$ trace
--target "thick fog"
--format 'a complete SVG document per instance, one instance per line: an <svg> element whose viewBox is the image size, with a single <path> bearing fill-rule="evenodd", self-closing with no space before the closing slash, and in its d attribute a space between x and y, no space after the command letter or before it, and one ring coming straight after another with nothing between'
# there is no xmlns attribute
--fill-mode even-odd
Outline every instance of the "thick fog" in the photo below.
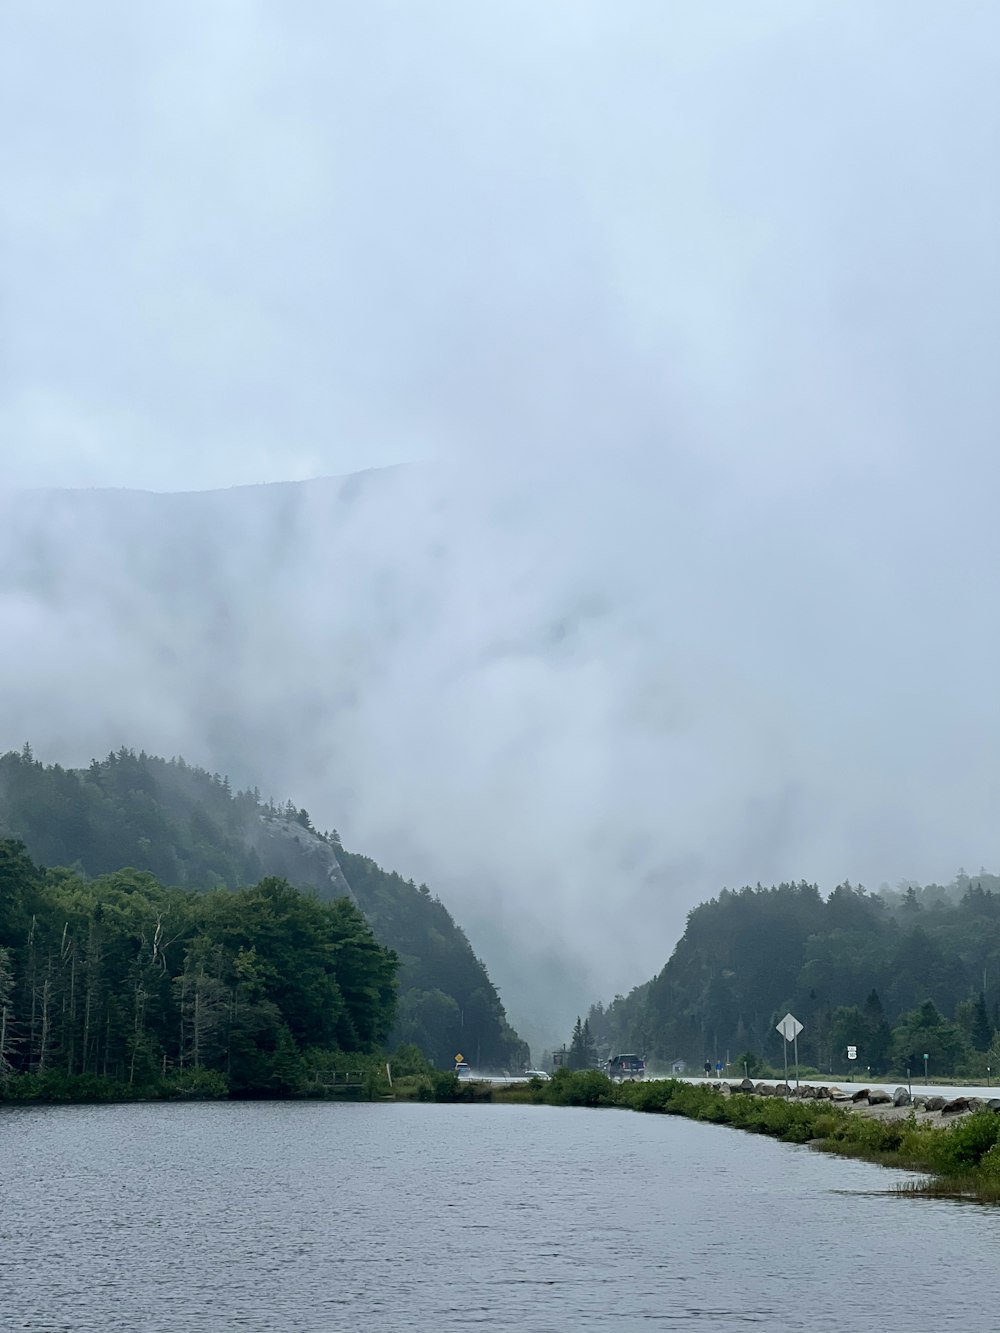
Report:
<svg viewBox="0 0 1000 1333"><path fill-rule="evenodd" d="M642 981L666 961L692 905L726 885L782 879L926 880L999 862L1000 739L996 364L1000 316L1000 20L993 5L601 5L567 2L492 6L36 5L0 11L0 280L0 441L6 497L0 506L0 741L68 764L124 743L190 759L308 807L317 825L439 890L498 979L515 1021L554 1036L585 1003ZM182 495L156 494L340 476L370 469L357 479Z"/></svg>

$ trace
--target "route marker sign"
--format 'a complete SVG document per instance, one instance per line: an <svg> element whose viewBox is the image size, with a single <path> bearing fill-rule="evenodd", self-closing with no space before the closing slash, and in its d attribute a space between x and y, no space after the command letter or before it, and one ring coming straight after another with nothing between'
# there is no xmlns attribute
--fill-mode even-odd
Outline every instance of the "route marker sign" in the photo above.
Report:
<svg viewBox="0 0 1000 1333"><path fill-rule="evenodd" d="M857 1057L857 1045L848 1045L847 1050L847 1058L854 1061Z"/></svg>

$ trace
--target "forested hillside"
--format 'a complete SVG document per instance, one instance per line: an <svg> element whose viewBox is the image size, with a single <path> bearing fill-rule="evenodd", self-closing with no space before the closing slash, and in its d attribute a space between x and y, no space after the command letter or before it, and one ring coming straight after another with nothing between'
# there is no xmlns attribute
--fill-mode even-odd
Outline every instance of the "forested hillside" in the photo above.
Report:
<svg viewBox="0 0 1000 1333"><path fill-rule="evenodd" d="M1000 1070L1000 881L986 873L973 879L961 873L952 886L930 886L882 896L844 883L824 899L816 885L803 883L727 891L691 911L684 934L663 970L654 979L588 1014L591 1033L601 1048L636 1050L665 1061L683 1058L698 1068L704 1060L755 1058L782 1063L782 1045L774 1024L789 1009L806 1025L799 1041L800 1058L822 1070L844 1071L847 1044L857 1045L859 1068L901 1073L915 1054L922 1072L925 1051L930 1073L984 1075L987 1067Z"/></svg>
<svg viewBox="0 0 1000 1333"><path fill-rule="evenodd" d="M325 900L348 899L361 907L379 942L399 955L399 1005L389 1044L416 1042L434 1064L447 1065L459 1049L485 1066L521 1069L528 1061L528 1050L508 1024L495 988L465 936L430 890L382 869L367 857L343 851L336 831L316 831L306 810L262 800L259 791L232 791L227 779L188 765L181 759L166 760L124 748L82 771L41 764L27 748L0 756L0 836L22 839L32 857L42 865L70 867L83 881L128 868L149 873L161 884L199 891L240 888L277 875Z"/></svg>
<svg viewBox="0 0 1000 1333"><path fill-rule="evenodd" d="M146 871L124 870L90 879L66 869L43 871L33 863L20 842L0 840L0 1093L75 1097L105 1095L114 1090L255 1095L303 1092L343 1053L373 1053L387 1038L395 1015L395 956L377 943L360 910L346 898L323 903L274 878L238 891L167 888Z"/></svg>

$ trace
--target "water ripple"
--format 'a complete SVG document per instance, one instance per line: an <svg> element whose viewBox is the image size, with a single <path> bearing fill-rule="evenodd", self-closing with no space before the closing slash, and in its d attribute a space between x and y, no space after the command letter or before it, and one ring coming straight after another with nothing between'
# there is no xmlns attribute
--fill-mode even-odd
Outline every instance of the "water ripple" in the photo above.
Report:
<svg viewBox="0 0 1000 1333"><path fill-rule="evenodd" d="M669 1117L536 1108L259 1103L0 1109L3 1169L0 1204L0 1305L3 1329L24 1333L323 1333L344 1329L440 1333L483 1326L538 1332L658 1325L709 1333L768 1323L810 1331L882 1316L927 1330L990 1325L992 1299L982 1285L1000 1238L1000 1211L957 1210L947 1202L923 1199L909 1210L885 1191L903 1175Z"/></svg>

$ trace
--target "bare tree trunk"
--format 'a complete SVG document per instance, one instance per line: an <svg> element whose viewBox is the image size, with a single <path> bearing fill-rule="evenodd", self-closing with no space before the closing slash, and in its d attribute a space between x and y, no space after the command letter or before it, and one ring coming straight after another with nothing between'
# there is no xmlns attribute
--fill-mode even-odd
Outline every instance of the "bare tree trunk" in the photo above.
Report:
<svg viewBox="0 0 1000 1333"><path fill-rule="evenodd" d="M41 1029L37 1062L37 1073L45 1072L47 1061L49 1034L50 1018L51 978L47 973L42 990Z"/></svg>
<svg viewBox="0 0 1000 1333"><path fill-rule="evenodd" d="M14 975L10 963L10 951L0 947L0 1086L5 1086L13 1072L12 1058L15 1046L12 998L14 987Z"/></svg>
<svg viewBox="0 0 1000 1333"><path fill-rule="evenodd" d="M144 1032L144 1013L146 997L146 993L141 982L136 984L135 993L135 1017L128 1085L133 1085L135 1072L136 1056Z"/></svg>
<svg viewBox="0 0 1000 1333"><path fill-rule="evenodd" d="M5 1085L10 1075L10 1067L6 1057L8 1021L8 1006L4 1005L0 1014L0 1085Z"/></svg>
<svg viewBox="0 0 1000 1333"><path fill-rule="evenodd" d="M193 1057L195 1069L199 1069L200 1065L202 1025L202 995L201 976L195 978L194 990L193 1037Z"/></svg>
<svg viewBox="0 0 1000 1333"><path fill-rule="evenodd" d="M31 1068L34 1055L34 1048L36 1028L37 990L37 963L34 939L36 920L33 914L27 942L28 948L29 967L28 984L31 1000L31 1007L28 1037L27 1068Z"/></svg>
<svg viewBox="0 0 1000 1333"><path fill-rule="evenodd" d="M76 1002L76 971L77 955L75 937L70 944L70 984L68 1014L68 1032L66 1041L67 1067L67 1073L72 1076L75 1072L76 1054L77 1007Z"/></svg>
<svg viewBox="0 0 1000 1333"><path fill-rule="evenodd" d="M93 1044L93 1063L95 1074L99 1068L100 1042L99 1030L101 998L101 973L103 958L100 925L92 919L89 927L86 950L84 977L85 994L81 1062L81 1072L87 1073Z"/></svg>
<svg viewBox="0 0 1000 1333"><path fill-rule="evenodd" d="M238 1018L239 1008L238 987L232 987L229 1011L229 1020L226 1032L226 1072L227 1078L231 1076L231 1056L232 1036Z"/></svg>
<svg viewBox="0 0 1000 1333"><path fill-rule="evenodd" d="M186 1044L185 1021L187 978L183 975L180 979L180 997L178 1005L179 1023L178 1058L178 1068L183 1070L186 1062Z"/></svg>
<svg viewBox="0 0 1000 1333"><path fill-rule="evenodd" d="M86 1075L91 1016L92 999L91 988L87 985L85 993L81 1058L81 1073Z"/></svg>

